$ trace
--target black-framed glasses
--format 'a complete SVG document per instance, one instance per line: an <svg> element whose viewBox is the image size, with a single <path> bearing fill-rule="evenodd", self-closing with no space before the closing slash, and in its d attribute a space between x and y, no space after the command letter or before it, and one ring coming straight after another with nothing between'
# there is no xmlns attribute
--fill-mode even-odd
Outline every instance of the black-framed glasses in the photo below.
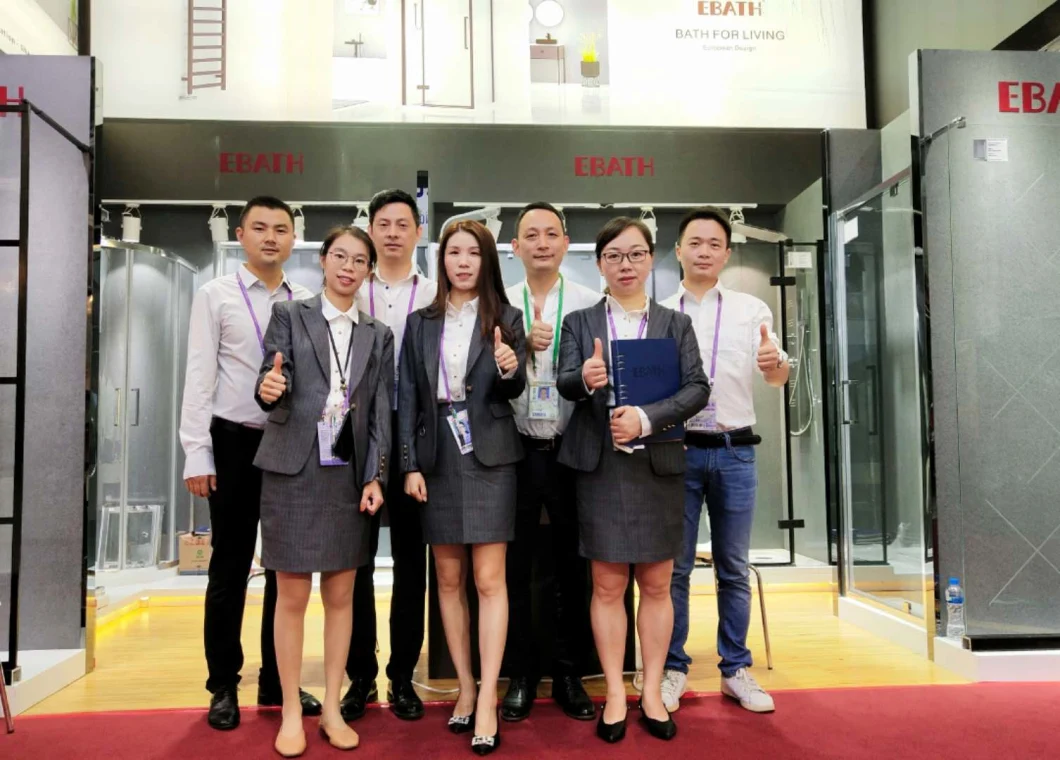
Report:
<svg viewBox="0 0 1060 760"><path fill-rule="evenodd" d="M633 249L627 252L620 251L616 249L604 250L601 257L605 263L613 265L620 264L624 259L628 259L631 264L636 264L643 263L649 256L651 252L647 249L642 248L638 249Z"/></svg>
<svg viewBox="0 0 1060 760"><path fill-rule="evenodd" d="M345 267L347 263L351 263L355 270L367 271L371 263L368 258L360 255L354 256L341 252L335 251L329 251L328 255L332 257L341 268Z"/></svg>

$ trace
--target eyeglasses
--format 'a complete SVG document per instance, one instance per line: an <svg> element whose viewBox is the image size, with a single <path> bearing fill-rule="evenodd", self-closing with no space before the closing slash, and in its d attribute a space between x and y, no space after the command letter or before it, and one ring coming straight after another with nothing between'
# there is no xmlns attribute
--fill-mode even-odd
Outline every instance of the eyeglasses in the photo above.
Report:
<svg viewBox="0 0 1060 760"><path fill-rule="evenodd" d="M367 271L370 265L369 259L362 256L358 256L352 257L345 253L335 251L330 251L327 255L331 256L340 268L344 268L350 262L355 270L360 270Z"/></svg>
<svg viewBox="0 0 1060 760"><path fill-rule="evenodd" d="M624 259L628 259L631 264L638 264L644 262L650 254L650 250L643 249L634 249L627 252L623 252L615 249L604 250L601 257L605 263L612 265L621 264Z"/></svg>

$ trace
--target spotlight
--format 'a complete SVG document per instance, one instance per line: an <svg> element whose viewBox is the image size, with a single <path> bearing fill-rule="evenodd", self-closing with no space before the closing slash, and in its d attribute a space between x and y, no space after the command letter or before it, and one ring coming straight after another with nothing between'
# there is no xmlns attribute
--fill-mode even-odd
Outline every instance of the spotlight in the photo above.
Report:
<svg viewBox="0 0 1060 760"><path fill-rule="evenodd" d="M212 240L215 244L229 241L229 221L227 214L226 207L222 204L214 204L208 223L211 233Z"/></svg>
<svg viewBox="0 0 1060 760"><path fill-rule="evenodd" d="M138 204L128 204L122 214L122 240L126 242L135 243L140 243L141 227L141 218Z"/></svg>
<svg viewBox="0 0 1060 760"><path fill-rule="evenodd" d="M294 236L296 241L305 241L305 236L306 222L302 206L297 204L291 204L294 222Z"/></svg>

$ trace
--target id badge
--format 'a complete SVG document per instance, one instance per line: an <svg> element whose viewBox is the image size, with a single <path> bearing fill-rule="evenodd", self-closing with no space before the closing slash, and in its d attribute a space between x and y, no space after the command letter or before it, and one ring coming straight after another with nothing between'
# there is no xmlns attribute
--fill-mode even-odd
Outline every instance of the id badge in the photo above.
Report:
<svg viewBox="0 0 1060 760"><path fill-rule="evenodd" d="M473 451L472 436L467 410L454 411L450 413L447 418L451 431L462 455L465 455Z"/></svg>
<svg viewBox="0 0 1060 760"><path fill-rule="evenodd" d="M717 413L716 402L710 401L707 406L685 423L686 430L694 432L718 432Z"/></svg>
<svg viewBox="0 0 1060 760"><path fill-rule="evenodd" d="M321 466L329 467L334 466L343 466L349 464L334 456L333 449L334 442L338 437L342 424L342 420L319 420L317 424L319 456Z"/></svg>
<svg viewBox="0 0 1060 760"><path fill-rule="evenodd" d="M559 419L559 396L557 387L554 382L531 382L529 386L529 404L528 415L529 419L538 420L554 421Z"/></svg>

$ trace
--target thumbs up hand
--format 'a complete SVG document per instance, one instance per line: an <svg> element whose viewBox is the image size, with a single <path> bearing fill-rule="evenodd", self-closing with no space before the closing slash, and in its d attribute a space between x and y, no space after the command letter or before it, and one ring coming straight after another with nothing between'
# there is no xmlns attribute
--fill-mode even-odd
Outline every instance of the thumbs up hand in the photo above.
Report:
<svg viewBox="0 0 1060 760"><path fill-rule="evenodd" d="M592 356L583 363L582 374L585 385L591 391L606 387L608 383L607 368L603 358L603 352L602 343L599 338L594 338L594 352Z"/></svg>
<svg viewBox="0 0 1060 760"><path fill-rule="evenodd" d="M543 351L547 350L552 343L554 336L554 328L542 320L542 313L540 308L535 303L534 308L534 315L529 338L531 349L535 352Z"/></svg>
<svg viewBox="0 0 1060 760"><path fill-rule="evenodd" d="M260 398L267 403L272 404L280 400L286 391L286 379L282 372L283 357L281 352L276 352L272 369L266 374L261 383L259 391Z"/></svg>
<svg viewBox="0 0 1060 760"><path fill-rule="evenodd" d="M494 329L494 355L499 370L502 376L506 376L515 371L518 366L518 359L513 349L503 342L501 330L499 326Z"/></svg>
<svg viewBox="0 0 1060 760"><path fill-rule="evenodd" d="M760 335L761 341L758 348L757 357L758 368L761 372L766 373L776 370L780 364L780 353L777 347L770 337L768 327L764 322L760 326Z"/></svg>

